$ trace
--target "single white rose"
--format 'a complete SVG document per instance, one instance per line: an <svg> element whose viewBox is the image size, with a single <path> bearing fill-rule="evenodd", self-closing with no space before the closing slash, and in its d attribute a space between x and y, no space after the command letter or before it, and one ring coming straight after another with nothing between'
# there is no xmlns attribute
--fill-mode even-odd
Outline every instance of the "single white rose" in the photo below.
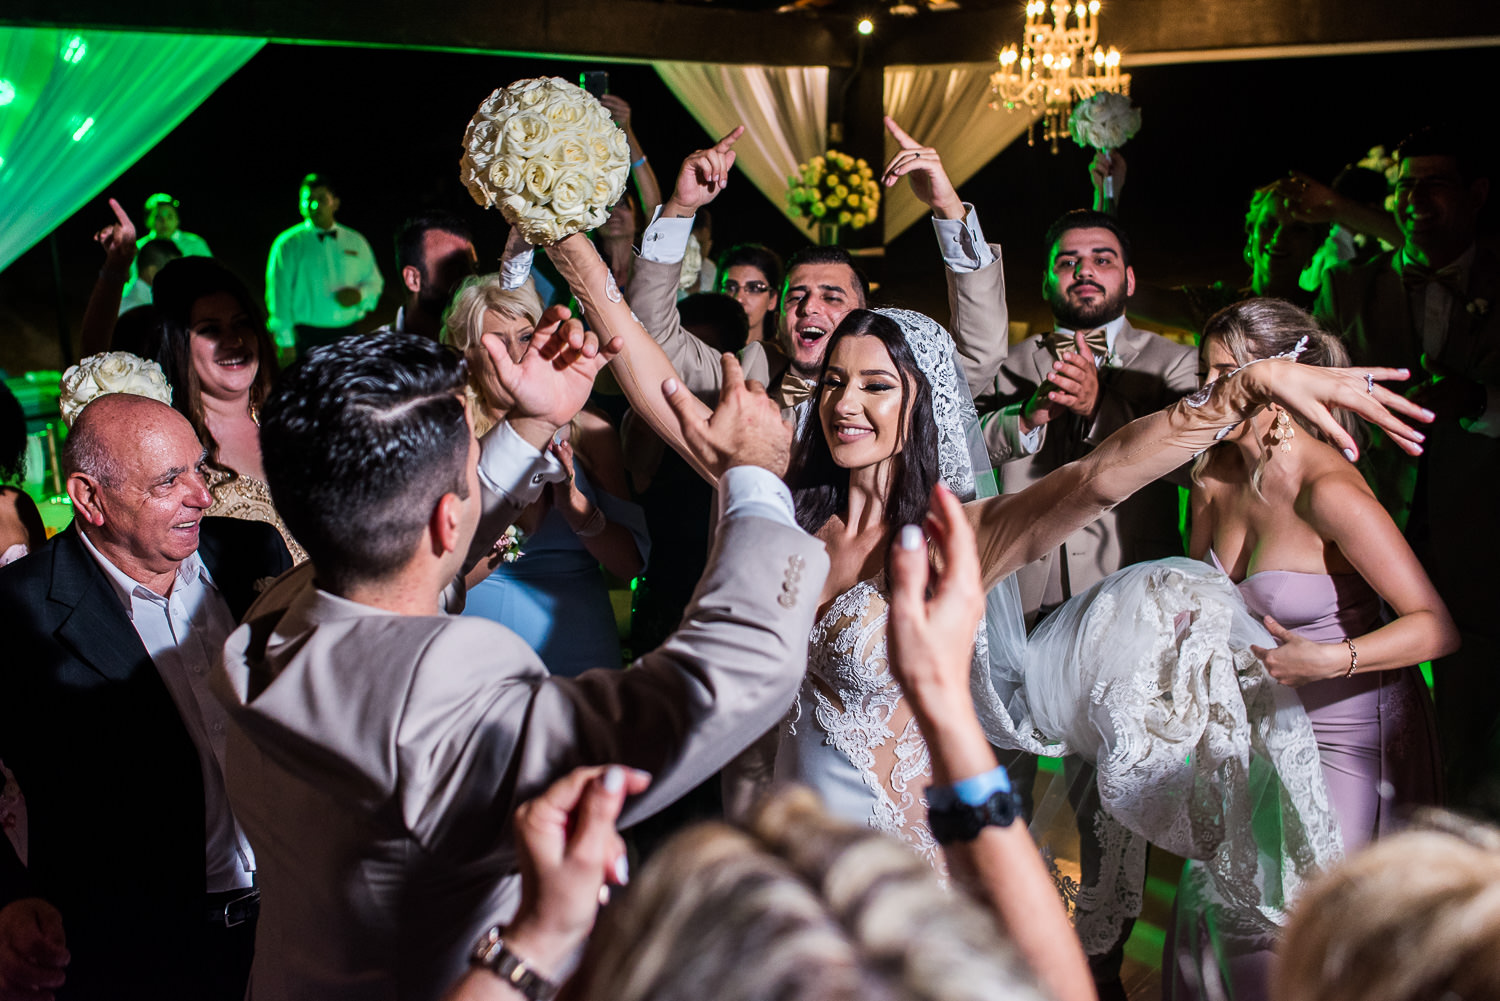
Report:
<svg viewBox="0 0 1500 1001"><path fill-rule="evenodd" d="M551 129L545 118L533 111L521 111L510 117L503 125L503 140L500 152L527 157L533 156L551 136Z"/></svg>
<svg viewBox="0 0 1500 1001"><path fill-rule="evenodd" d="M525 162L521 175L525 192L528 198L539 203L544 202L550 197L551 191L557 172L551 161L544 156L534 156Z"/></svg>
<svg viewBox="0 0 1500 1001"><path fill-rule="evenodd" d="M588 200L589 208L601 208L610 206L614 203L615 199L612 181L608 175L595 173Z"/></svg>
<svg viewBox="0 0 1500 1001"><path fill-rule="evenodd" d="M592 158L584 143L574 137L561 138L550 150L548 154L553 163L560 168L571 168L577 170L584 170L592 172Z"/></svg>
<svg viewBox="0 0 1500 1001"><path fill-rule="evenodd" d="M495 190L508 193L516 191L523 185L522 174L524 162L521 158L513 156L502 156L495 159L488 172L488 182Z"/></svg>
<svg viewBox="0 0 1500 1001"><path fill-rule="evenodd" d="M558 78L539 78L516 83L507 88L515 101L517 107L525 109L534 108L545 101L551 88L552 82Z"/></svg>
<svg viewBox="0 0 1500 1001"><path fill-rule="evenodd" d="M558 170L551 186L551 207L559 216L582 215L587 208L587 200L592 191L592 187L587 176L580 170L569 168Z"/></svg>
<svg viewBox="0 0 1500 1001"><path fill-rule="evenodd" d="M607 134L595 134L587 138L587 145L592 160L597 167L603 168L608 166L613 157L613 153Z"/></svg>
<svg viewBox="0 0 1500 1001"><path fill-rule="evenodd" d="M569 95L564 94L553 97L541 112L555 130L570 131L583 124L587 116L587 111L582 102Z"/></svg>

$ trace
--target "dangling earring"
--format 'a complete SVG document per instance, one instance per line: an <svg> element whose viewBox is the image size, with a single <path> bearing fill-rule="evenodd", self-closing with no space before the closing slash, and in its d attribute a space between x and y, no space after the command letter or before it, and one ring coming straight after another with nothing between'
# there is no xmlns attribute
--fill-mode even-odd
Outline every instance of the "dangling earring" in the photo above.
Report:
<svg viewBox="0 0 1500 1001"><path fill-rule="evenodd" d="M1295 436L1295 426L1286 410L1279 410L1270 433L1273 440L1279 443L1280 452L1290 453L1292 440Z"/></svg>

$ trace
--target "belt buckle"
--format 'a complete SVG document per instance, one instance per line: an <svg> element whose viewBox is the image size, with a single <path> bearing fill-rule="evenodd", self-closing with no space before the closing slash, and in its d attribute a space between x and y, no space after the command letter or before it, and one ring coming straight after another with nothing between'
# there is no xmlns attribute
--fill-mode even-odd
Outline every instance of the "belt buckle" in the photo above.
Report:
<svg viewBox="0 0 1500 1001"><path fill-rule="evenodd" d="M259 901L261 891L256 887L252 887L247 893L225 903L223 910L224 927L231 928L244 924L248 919L248 907L237 920L232 917L230 910L240 903Z"/></svg>

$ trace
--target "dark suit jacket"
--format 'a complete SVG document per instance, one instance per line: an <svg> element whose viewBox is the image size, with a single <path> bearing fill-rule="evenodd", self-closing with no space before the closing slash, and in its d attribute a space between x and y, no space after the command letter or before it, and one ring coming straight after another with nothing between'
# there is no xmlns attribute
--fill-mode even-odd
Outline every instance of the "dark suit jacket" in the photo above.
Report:
<svg viewBox="0 0 1500 1001"><path fill-rule="evenodd" d="M0 673L0 757L13 770L27 803L30 859L21 883L4 887L3 904L23 896L41 896L60 909L72 958L61 997L201 997L193 943L205 930L205 800L198 756L168 691L108 579L78 538L76 526L61 533L36 553L0 570L0 632L9 648ZM238 621L253 600L258 579L277 576L292 565L284 544L269 524L208 517L200 529L200 555Z"/></svg>
<svg viewBox="0 0 1500 1001"><path fill-rule="evenodd" d="M1500 531L1496 531L1494 514L1500 487L1500 440L1469 431L1450 420L1423 428L1427 436L1420 477L1416 476L1415 462L1377 436L1367 455L1367 474L1383 503L1399 520L1410 502L1407 536L1462 630L1500 639L1500 617L1495 616L1496 567L1500 565ZM1344 265L1327 272L1315 312L1322 323L1346 340L1355 365L1407 367L1420 379L1423 375L1421 338L1412 321L1410 294L1402 282L1391 251L1363 265ZM1447 337L1438 358L1427 360L1430 369L1463 377L1489 387L1500 386L1500 253L1488 245L1478 246L1465 295L1476 305L1473 311L1457 301L1450 315Z"/></svg>

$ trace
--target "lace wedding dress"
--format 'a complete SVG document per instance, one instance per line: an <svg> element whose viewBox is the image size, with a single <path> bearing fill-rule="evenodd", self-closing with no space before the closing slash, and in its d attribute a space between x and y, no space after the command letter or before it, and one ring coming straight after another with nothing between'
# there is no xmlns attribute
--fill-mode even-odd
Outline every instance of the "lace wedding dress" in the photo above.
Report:
<svg viewBox="0 0 1500 1001"><path fill-rule="evenodd" d="M1080 823L1093 825L1104 854L1097 871L1068 890L1085 950L1100 953L1116 940L1124 921L1138 914L1144 876L1145 840L1200 863L1197 899L1228 916L1220 925L1251 942L1273 938L1302 883L1342 855L1338 824L1328 800L1313 731L1295 691L1273 681L1249 648L1275 644L1223 573L1198 561L1180 558L1127 567L1067 602L1027 638L1013 579L994 588L976 643L971 689L988 737L996 746L1057 758L1076 753L1096 766L1099 805L1079 808ZM807 676L780 735L775 768L776 779L811 785L837 815L894 834L941 869L940 855L927 824L923 789L932 782L928 751L890 669L886 646L887 586L879 576L859 582L834 599L810 635ZM932 387L943 477L960 497L972 497L986 470L965 433L974 410L949 360L947 332L918 314L882 310L899 321ZM1059 804L1043 800L1033 816L1055 812ZM1047 800L1064 798L1063 782L1053 782Z"/></svg>

